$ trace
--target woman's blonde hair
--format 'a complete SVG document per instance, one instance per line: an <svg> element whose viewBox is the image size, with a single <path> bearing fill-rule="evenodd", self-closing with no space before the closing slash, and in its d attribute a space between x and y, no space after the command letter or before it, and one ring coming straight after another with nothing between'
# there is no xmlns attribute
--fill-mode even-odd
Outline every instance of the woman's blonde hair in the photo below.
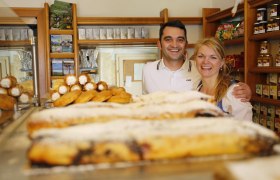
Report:
<svg viewBox="0 0 280 180"><path fill-rule="evenodd" d="M218 103L225 95L229 86L230 86L231 82L230 74L229 69L226 63L224 62L223 66L221 67L216 81L214 97ZM214 50L214 51L217 55L222 61L225 61L225 51L223 46L221 42L217 39L213 37L209 37L211 38L205 38L200 41L195 45L194 54L194 58L196 59L198 51L202 46L206 46Z"/></svg>

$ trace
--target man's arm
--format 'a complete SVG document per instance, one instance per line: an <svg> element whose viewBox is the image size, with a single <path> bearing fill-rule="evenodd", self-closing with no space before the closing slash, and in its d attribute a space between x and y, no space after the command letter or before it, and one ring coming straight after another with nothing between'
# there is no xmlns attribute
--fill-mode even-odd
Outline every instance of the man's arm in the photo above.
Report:
<svg viewBox="0 0 280 180"><path fill-rule="evenodd" d="M236 86L233 90L233 95L237 98L241 100L243 102L249 102L251 98L252 94L250 87L245 83L241 82L240 83L239 81L238 86Z"/></svg>

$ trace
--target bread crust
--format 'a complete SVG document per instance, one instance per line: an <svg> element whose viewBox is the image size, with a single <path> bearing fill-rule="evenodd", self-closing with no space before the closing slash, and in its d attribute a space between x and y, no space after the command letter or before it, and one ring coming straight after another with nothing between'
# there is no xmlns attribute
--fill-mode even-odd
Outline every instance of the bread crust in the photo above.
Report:
<svg viewBox="0 0 280 180"><path fill-rule="evenodd" d="M53 103L54 107L63 107L67 105L68 105L73 102L78 98L82 91L78 90L74 90L74 91L69 92L65 94L55 101Z"/></svg>

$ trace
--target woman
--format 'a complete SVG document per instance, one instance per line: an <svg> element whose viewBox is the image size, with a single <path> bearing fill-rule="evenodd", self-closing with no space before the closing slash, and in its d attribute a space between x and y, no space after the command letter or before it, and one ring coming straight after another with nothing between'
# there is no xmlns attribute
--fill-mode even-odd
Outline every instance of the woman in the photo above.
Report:
<svg viewBox="0 0 280 180"><path fill-rule="evenodd" d="M238 85L234 83L231 80L229 73L229 70L225 62L225 52L223 47L219 40L212 38L206 38L196 44L194 53L194 57L196 61L196 66L201 76L202 81L198 87L198 91L214 96L218 106L225 112L233 116L238 119L252 121L252 105L248 102L242 102L236 98L232 94L233 88Z"/></svg>

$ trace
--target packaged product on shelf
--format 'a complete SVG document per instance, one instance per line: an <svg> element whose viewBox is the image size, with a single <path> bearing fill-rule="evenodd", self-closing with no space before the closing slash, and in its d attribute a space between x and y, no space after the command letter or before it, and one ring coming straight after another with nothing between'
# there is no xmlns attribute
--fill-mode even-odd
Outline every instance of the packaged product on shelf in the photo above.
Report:
<svg viewBox="0 0 280 180"><path fill-rule="evenodd" d="M261 106L259 102L254 102L253 105L253 113L256 114L260 114L260 106Z"/></svg>
<svg viewBox="0 0 280 180"><path fill-rule="evenodd" d="M149 29L145 27L142 27L141 30L142 38L146 39L149 38Z"/></svg>
<svg viewBox="0 0 280 180"><path fill-rule="evenodd" d="M50 7L50 28L53 29L72 29L72 21L73 17L72 12L72 4L66 2L55 0L53 4Z"/></svg>
<svg viewBox="0 0 280 180"><path fill-rule="evenodd" d="M280 134L280 118L274 118L274 128L275 126L274 130L279 136Z"/></svg>
<svg viewBox="0 0 280 180"><path fill-rule="evenodd" d="M96 40L100 39L100 28L93 28L93 39Z"/></svg>
<svg viewBox="0 0 280 180"><path fill-rule="evenodd" d="M260 54L266 54L270 53L270 42L269 42L265 40L266 41L262 41L260 47Z"/></svg>
<svg viewBox="0 0 280 180"><path fill-rule="evenodd" d="M278 85L277 88L277 100L280 100L280 85Z"/></svg>
<svg viewBox="0 0 280 180"><path fill-rule="evenodd" d="M256 84L256 95L258 96L262 96L262 84Z"/></svg>
<svg viewBox="0 0 280 180"><path fill-rule="evenodd" d="M276 73L270 73L268 74L269 78L269 84L273 85L277 85L278 81L277 83L278 79L278 74Z"/></svg>
<svg viewBox="0 0 280 180"><path fill-rule="evenodd" d="M267 116L267 106L265 104L261 104L261 113L260 114Z"/></svg>
<svg viewBox="0 0 280 180"><path fill-rule="evenodd" d="M73 44L72 35L61 35L61 40L62 52L73 52Z"/></svg>
<svg viewBox="0 0 280 180"><path fill-rule="evenodd" d="M85 31L85 38L89 40L93 39L93 32L92 28L86 28Z"/></svg>
<svg viewBox="0 0 280 180"><path fill-rule="evenodd" d="M262 85L262 91L263 97L268 98L269 98L270 94L268 93L270 93L270 89L268 88L271 86L267 85Z"/></svg>
<svg viewBox="0 0 280 180"><path fill-rule="evenodd" d="M267 17L266 8L258 8L257 11L257 19L255 20L260 21L265 21Z"/></svg>
<svg viewBox="0 0 280 180"><path fill-rule="evenodd" d="M215 34L215 37L222 41L224 40L228 40L233 39L234 27L234 25L230 23L223 23L225 24L221 24L218 28Z"/></svg>
<svg viewBox="0 0 280 180"><path fill-rule="evenodd" d="M260 114L255 114L254 112L253 116L252 121L257 124L259 124L259 122Z"/></svg>
<svg viewBox="0 0 280 180"><path fill-rule="evenodd" d="M275 117L275 106L273 105L268 105L267 107L268 115L272 117Z"/></svg>
<svg viewBox="0 0 280 180"><path fill-rule="evenodd" d="M22 28L24 29L20 29L20 39L23 40L28 40L28 32L27 28Z"/></svg>
<svg viewBox="0 0 280 180"><path fill-rule="evenodd" d="M78 30L78 39L81 40L85 40L86 38L85 32L85 28L83 28L79 27Z"/></svg>
<svg viewBox="0 0 280 180"><path fill-rule="evenodd" d="M107 33L106 31L107 36L106 39L114 39L114 33L113 28L107 28Z"/></svg>
<svg viewBox="0 0 280 180"><path fill-rule="evenodd" d="M273 99L277 100L277 85L270 85L269 90L270 88L270 98Z"/></svg>
<svg viewBox="0 0 280 180"><path fill-rule="evenodd" d="M141 27L135 27L135 39L141 39L142 37Z"/></svg>
<svg viewBox="0 0 280 180"><path fill-rule="evenodd" d="M260 54L257 59L257 67L262 67L263 65L263 59L264 55Z"/></svg>
<svg viewBox="0 0 280 180"><path fill-rule="evenodd" d="M130 39L134 39L135 37L135 29L132 27L128 27L128 33L127 38Z"/></svg>
<svg viewBox="0 0 280 180"><path fill-rule="evenodd" d="M5 31L5 40L10 41L14 40L13 39L12 30L11 28L6 28Z"/></svg>
<svg viewBox="0 0 280 180"><path fill-rule="evenodd" d="M266 124L267 116L268 115L261 114L260 117L259 124L265 127L266 127L267 123Z"/></svg>
<svg viewBox="0 0 280 180"><path fill-rule="evenodd" d="M51 45L51 52L53 53L58 52L62 52L62 48L61 44L62 38L61 40L61 35L51 35L50 39L51 43L50 41Z"/></svg>
<svg viewBox="0 0 280 180"><path fill-rule="evenodd" d="M273 19L273 24L272 22L273 31L278 31L279 30L280 22L280 17L276 17L274 18Z"/></svg>
<svg viewBox="0 0 280 180"><path fill-rule="evenodd" d="M280 67L280 44L279 42L278 51L276 55L275 54L274 66L276 67Z"/></svg>
<svg viewBox="0 0 280 180"><path fill-rule="evenodd" d="M21 35L20 37L21 33L20 34L21 30L20 28L14 28L12 32L13 34L13 40L17 41L21 40Z"/></svg>
<svg viewBox="0 0 280 180"><path fill-rule="evenodd" d="M269 32L272 32L273 30L273 19L269 19L267 22L267 30L265 31Z"/></svg>
<svg viewBox="0 0 280 180"><path fill-rule="evenodd" d="M275 116L276 118L280 118L280 106L275 106ZM280 124L279 123L279 125L280 125Z"/></svg>
<svg viewBox="0 0 280 180"><path fill-rule="evenodd" d="M266 127L274 131L274 117L268 116L267 115L266 126Z"/></svg>
<svg viewBox="0 0 280 180"><path fill-rule="evenodd" d="M259 22L255 22L254 25L254 34L259 34L259 29L260 23Z"/></svg>
<svg viewBox="0 0 280 180"><path fill-rule="evenodd" d="M107 32L106 28L100 28L100 39L107 39Z"/></svg>
<svg viewBox="0 0 280 180"><path fill-rule="evenodd" d="M273 63L273 58L271 54L265 54L263 58L263 62L262 60L263 64L262 62L263 67L271 67Z"/></svg>
<svg viewBox="0 0 280 180"><path fill-rule="evenodd" d="M115 27L117 28L114 28L114 39L121 39L121 29L119 27Z"/></svg>
<svg viewBox="0 0 280 180"><path fill-rule="evenodd" d="M63 74L63 61L60 59L53 59L51 60L52 68L52 76L62 76Z"/></svg>
<svg viewBox="0 0 280 180"><path fill-rule="evenodd" d="M63 70L63 75L74 74L74 60L72 59L63 59L63 68L62 66Z"/></svg>
<svg viewBox="0 0 280 180"><path fill-rule="evenodd" d="M5 29L2 29L1 27L0 32L0 40L6 40L5 37Z"/></svg>
<svg viewBox="0 0 280 180"><path fill-rule="evenodd" d="M127 39L128 30L127 27L122 27L121 30L121 39Z"/></svg>
<svg viewBox="0 0 280 180"><path fill-rule="evenodd" d="M269 9L268 12L268 16L271 17L275 17L280 15L280 9L279 2L273 1L275 2L272 2L268 8Z"/></svg>
<svg viewBox="0 0 280 180"><path fill-rule="evenodd" d="M259 24L258 32L259 34L266 33L267 25L267 21L260 21Z"/></svg>

